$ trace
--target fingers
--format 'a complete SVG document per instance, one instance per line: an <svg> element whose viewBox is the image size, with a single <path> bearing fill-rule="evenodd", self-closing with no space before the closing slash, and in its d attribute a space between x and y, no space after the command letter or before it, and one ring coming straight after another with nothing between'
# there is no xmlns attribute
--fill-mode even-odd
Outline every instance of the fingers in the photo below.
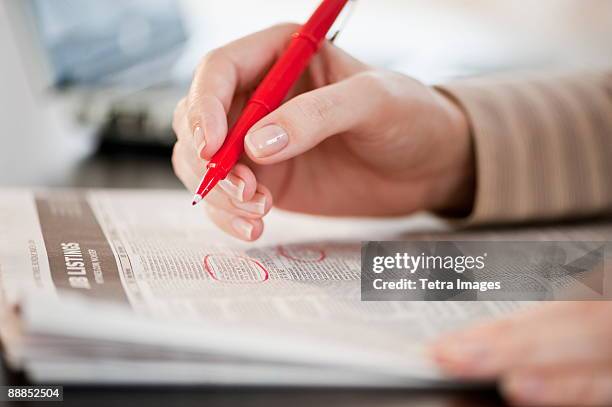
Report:
<svg viewBox="0 0 612 407"><path fill-rule="evenodd" d="M245 150L253 161L260 164L271 164L280 162L296 156L312 148L330 136L358 128L363 124L375 121L377 113L385 103L383 80L372 72L366 72L336 83L300 95L290 100L256 124L245 137Z"/></svg>
<svg viewBox="0 0 612 407"><path fill-rule="evenodd" d="M609 345L612 338L612 331L609 321L612 310L612 303L603 302L573 302L557 303L530 309L509 318L477 327L445 338L435 344L432 350L434 357L445 372L453 376L470 379L499 378L504 395L516 405L609 405L612 401L612 350Z"/></svg>
<svg viewBox="0 0 612 407"><path fill-rule="evenodd" d="M493 378L515 368L555 366L579 363L593 363L608 362L612 364L612 350L609 345L612 335L610 324L606 322L612 313L612 305L606 302L592 303L560 303L539 307L510 318L481 326L443 339L434 346L432 352L439 365L450 375L466 378Z"/></svg>
<svg viewBox="0 0 612 407"><path fill-rule="evenodd" d="M204 200L209 204L245 217L258 218L263 217L272 207L272 194L265 186L258 184L254 174L246 165L239 163L233 168L232 172L213 189ZM195 192L205 171L205 163L197 158L190 147L179 141L175 146L172 161L176 175L190 191Z"/></svg>
<svg viewBox="0 0 612 407"><path fill-rule="evenodd" d="M242 240L249 241L253 241L260 237L263 231L263 223L261 219L248 219L237 215L231 212L220 209L212 205L207 205L206 208L209 216L216 225L227 233Z"/></svg>
<svg viewBox="0 0 612 407"><path fill-rule="evenodd" d="M175 174L190 192L195 192L205 170L205 162L197 158L190 145L187 145L188 142L180 140L174 146L171 160Z"/></svg>
<svg viewBox="0 0 612 407"><path fill-rule="evenodd" d="M262 185L257 185L257 189L253 194L252 198L244 201L238 201L236 196L231 196L219 187L215 188L206 198L206 209L209 216L216 225L229 234L242 240L251 241L258 239L261 235L263 231L263 223L262 218L268 213L272 206L272 196L269 190ZM238 176L232 175L241 183L245 183Z"/></svg>
<svg viewBox="0 0 612 407"><path fill-rule="evenodd" d="M177 104L173 113L172 128L178 140L186 144L191 145L195 143L195 139L192 136L188 121L186 117L187 111L186 98L182 98Z"/></svg>
<svg viewBox="0 0 612 407"><path fill-rule="evenodd" d="M226 211L238 216L250 219L259 219L263 217L268 213L272 206L272 196L269 190L262 185L257 185L257 190L249 200L240 201L220 188L215 188L206 198L206 203L220 210ZM240 179L234 175L233 178Z"/></svg>
<svg viewBox="0 0 612 407"><path fill-rule="evenodd" d="M223 180L218 183L220 187L229 197L238 202L244 202L252 200L256 192L257 186L257 181L253 172L245 165L240 163L235 165L231 173Z"/></svg>
<svg viewBox="0 0 612 407"><path fill-rule="evenodd" d="M512 404L536 406L605 406L612 405L612 368L608 366L578 366L564 369L540 369L522 370L511 373L502 379L501 388L503 393Z"/></svg>
<svg viewBox="0 0 612 407"><path fill-rule="evenodd" d="M269 212L273 204L271 192L264 186L258 183L253 173L246 165L239 163L234 168L231 173L210 192L205 199L209 214L214 223L230 234L243 240L251 241L260 237L263 227L261 219ZM191 192L195 191L205 170L205 162L199 159L194 153L192 148L183 141L179 141L175 144L172 161L176 175Z"/></svg>
<svg viewBox="0 0 612 407"><path fill-rule="evenodd" d="M215 152L220 148L227 132L228 128L225 109L220 100L213 95L209 94L202 94L195 97L191 95L187 102L188 104L186 120L193 141L193 145L198 156L203 159L210 159Z"/></svg>
<svg viewBox="0 0 612 407"><path fill-rule="evenodd" d="M272 27L240 39L209 53L202 61L196 71L186 101L186 115L188 132L194 140L198 154L201 158L209 159L221 146L227 132L227 118L236 90L248 90L256 83L260 76L285 46L296 26L289 24Z"/></svg>

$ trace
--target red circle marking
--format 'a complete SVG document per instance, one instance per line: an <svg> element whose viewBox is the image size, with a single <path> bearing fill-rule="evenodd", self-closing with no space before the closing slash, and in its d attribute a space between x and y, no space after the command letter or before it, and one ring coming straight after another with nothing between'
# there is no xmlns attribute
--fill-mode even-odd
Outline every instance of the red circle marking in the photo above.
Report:
<svg viewBox="0 0 612 407"><path fill-rule="evenodd" d="M313 247L304 246L303 249L312 251L318 253L318 258L313 259L296 257L290 254L284 246L280 245L278 247L278 253L284 257L295 261L304 262L321 262L326 258L326 254L324 250L319 248Z"/></svg>
<svg viewBox="0 0 612 407"><path fill-rule="evenodd" d="M240 256L235 256L233 257L243 259L249 262L254 263L263 273L263 279L259 280L251 281L241 281L223 280L218 278L218 277L212 268L210 262L211 257L218 256L225 256L223 255L218 255L210 254L205 256L203 261L205 270L214 280L222 282L237 283L266 282L269 278L269 272L265 269L261 263L254 259L248 257Z"/></svg>

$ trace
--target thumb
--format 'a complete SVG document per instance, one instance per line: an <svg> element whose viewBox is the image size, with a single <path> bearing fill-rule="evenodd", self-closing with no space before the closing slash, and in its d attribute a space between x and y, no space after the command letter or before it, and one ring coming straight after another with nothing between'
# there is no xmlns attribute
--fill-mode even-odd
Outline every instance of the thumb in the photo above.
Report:
<svg viewBox="0 0 612 407"><path fill-rule="evenodd" d="M375 109L380 109L383 93L376 73L365 72L342 81L300 95L290 100L261 120L250 130L245 139L245 149L250 158L258 164L273 164L289 159L307 151L329 137L358 127L371 118Z"/></svg>

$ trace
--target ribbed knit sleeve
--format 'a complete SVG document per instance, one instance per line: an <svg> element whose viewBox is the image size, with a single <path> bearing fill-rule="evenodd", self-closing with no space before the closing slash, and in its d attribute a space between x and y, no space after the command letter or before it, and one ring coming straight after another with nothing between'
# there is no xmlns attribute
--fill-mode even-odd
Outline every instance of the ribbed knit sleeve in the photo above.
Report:
<svg viewBox="0 0 612 407"><path fill-rule="evenodd" d="M581 217L609 212L612 208L612 71L597 73L542 77L513 77L509 79L471 79L436 87L459 103L468 116L474 140L477 183L474 207L468 220L472 223L514 222Z"/></svg>

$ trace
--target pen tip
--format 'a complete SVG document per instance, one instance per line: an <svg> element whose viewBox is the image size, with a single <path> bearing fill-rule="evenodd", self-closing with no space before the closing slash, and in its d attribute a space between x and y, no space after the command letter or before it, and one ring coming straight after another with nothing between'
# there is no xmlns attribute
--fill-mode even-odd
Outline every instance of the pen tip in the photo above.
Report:
<svg viewBox="0 0 612 407"><path fill-rule="evenodd" d="M196 194L194 197L192 204L192 206L196 206L202 199L202 197L201 196Z"/></svg>

